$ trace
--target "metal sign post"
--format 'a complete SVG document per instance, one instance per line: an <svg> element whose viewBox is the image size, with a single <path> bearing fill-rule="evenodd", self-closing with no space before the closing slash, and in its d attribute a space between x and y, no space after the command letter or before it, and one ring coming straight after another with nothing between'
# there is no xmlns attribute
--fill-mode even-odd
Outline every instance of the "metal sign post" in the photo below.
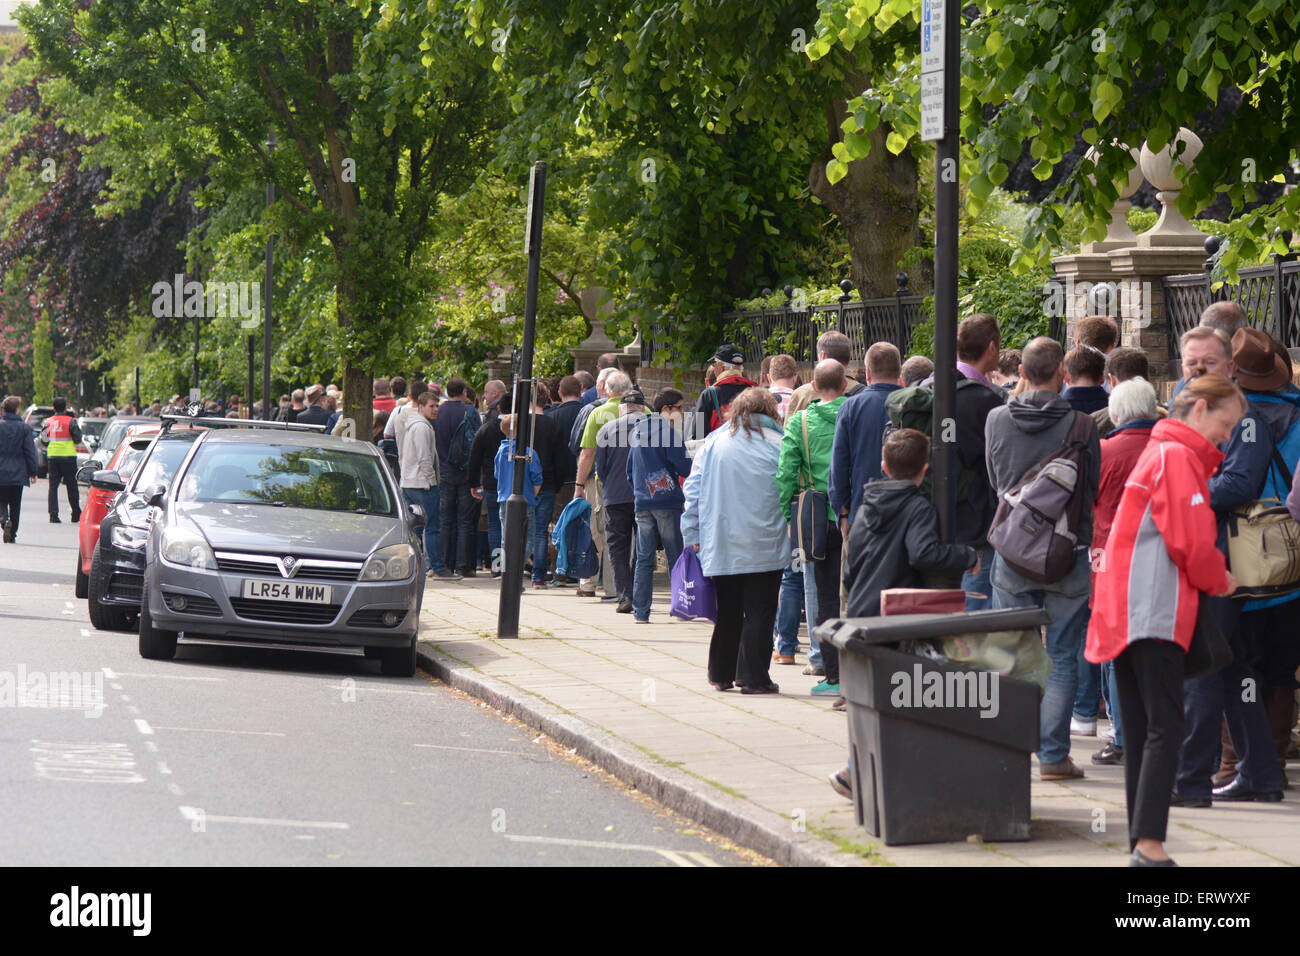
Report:
<svg viewBox="0 0 1300 956"><path fill-rule="evenodd" d="M941 538L952 543L955 529L955 424L959 169L960 0L922 0L921 32L922 48L922 141L937 141L936 157L935 308L934 356L935 372L932 436L934 443L934 503L938 512Z"/></svg>
<svg viewBox="0 0 1300 956"><path fill-rule="evenodd" d="M512 409L515 415L512 493L507 502L503 531L505 564L501 578L498 624L498 638L517 638L519 633L520 592L522 587L528 505L524 492L532 440L532 371L540 266L542 227L544 204L546 163L536 162L531 169L525 243L528 264L523 342L519 355Z"/></svg>

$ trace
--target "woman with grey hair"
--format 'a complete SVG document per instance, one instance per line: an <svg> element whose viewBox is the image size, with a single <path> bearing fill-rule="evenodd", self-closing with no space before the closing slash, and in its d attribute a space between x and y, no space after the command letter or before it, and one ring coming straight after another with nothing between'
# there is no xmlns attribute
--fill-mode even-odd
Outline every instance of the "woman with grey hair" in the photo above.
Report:
<svg viewBox="0 0 1300 956"><path fill-rule="evenodd" d="M1115 385L1108 402L1108 412L1116 427L1100 442L1101 452L1100 481L1094 507L1094 527L1092 549L1094 585L1097 573L1104 567L1106 542L1128 477L1144 450L1159 416L1155 391L1152 385L1140 376ZM1101 664L1101 688L1112 727L1112 742L1092 756L1095 764L1114 765L1123 764L1124 748L1115 681L1113 660ZM1096 666L1085 662L1080 666Z"/></svg>

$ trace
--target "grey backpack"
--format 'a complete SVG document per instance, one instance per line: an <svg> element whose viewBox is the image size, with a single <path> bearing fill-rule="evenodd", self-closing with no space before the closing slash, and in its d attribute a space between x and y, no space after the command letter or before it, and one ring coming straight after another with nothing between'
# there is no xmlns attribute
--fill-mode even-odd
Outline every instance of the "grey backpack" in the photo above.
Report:
<svg viewBox="0 0 1300 956"><path fill-rule="evenodd" d="M1011 569L1031 580L1050 584L1062 580L1074 566L1079 529L1085 503L1083 473L1088 455L1088 444L1095 425L1090 416L1078 411L1062 448L1029 469L1011 490L1000 496L988 537L989 543Z"/></svg>

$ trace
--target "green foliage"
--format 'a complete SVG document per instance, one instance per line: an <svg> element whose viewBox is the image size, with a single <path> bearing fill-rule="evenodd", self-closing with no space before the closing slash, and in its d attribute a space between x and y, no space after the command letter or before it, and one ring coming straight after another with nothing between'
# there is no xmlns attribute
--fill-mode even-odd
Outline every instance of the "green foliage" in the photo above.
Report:
<svg viewBox="0 0 1300 956"><path fill-rule="evenodd" d="M53 399L55 367L51 334L51 325L48 313L43 312L36 323L33 335L33 365L32 372L33 380L32 401L37 404L49 404Z"/></svg>
<svg viewBox="0 0 1300 956"><path fill-rule="evenodd" d="M1020 348L1033 337L1048 334L1050 318L1043 309L1043 286L1050 278L1049 274L1035 274L1017 275L1006 271L987 275L975 282L970 292L959 300L959 318L978 313L989 313L998 318L1003 348Z"/></svg>

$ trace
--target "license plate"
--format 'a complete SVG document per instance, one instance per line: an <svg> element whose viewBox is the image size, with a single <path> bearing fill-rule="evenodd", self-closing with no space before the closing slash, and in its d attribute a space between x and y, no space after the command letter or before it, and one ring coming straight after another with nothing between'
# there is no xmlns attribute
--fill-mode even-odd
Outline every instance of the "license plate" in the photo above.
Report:
<svg viewBox="0 0 1300 956"><path fill-rule="evenodd" d="M245 580L243 584L243 597L252 599L291 602L326 604L330 603L332 588L327 586L268 580Z"/></svg>

